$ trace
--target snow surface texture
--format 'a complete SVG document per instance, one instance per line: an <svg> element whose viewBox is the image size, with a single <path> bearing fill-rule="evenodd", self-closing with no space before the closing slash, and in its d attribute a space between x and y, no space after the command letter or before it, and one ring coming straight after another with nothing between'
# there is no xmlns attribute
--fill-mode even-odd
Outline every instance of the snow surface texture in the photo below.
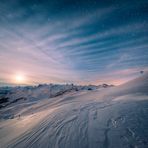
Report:
<svg viewBox="0 0 148 148"><path fill-rule="evenodd" d="M5 107L0 110L1 117L0 124L0 147L3 148L7 147L12 148L75 148L148 148L148 74L141 76L141 77L127 83L116 87L111 87L103 89L96 89L92 91L87 90L73 91L49 99L47 98L42 99L38 98L36 101L28 100L20 100ZM38 95L44 95L46 91L42 90L43 94Z"/></svg>

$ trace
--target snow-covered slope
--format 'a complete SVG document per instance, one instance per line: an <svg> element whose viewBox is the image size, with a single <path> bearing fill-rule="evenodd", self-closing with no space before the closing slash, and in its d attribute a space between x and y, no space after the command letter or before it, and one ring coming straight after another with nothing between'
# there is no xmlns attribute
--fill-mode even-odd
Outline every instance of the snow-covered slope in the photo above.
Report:
<svg viewBox="0 0 148 148"><path fill-rule="evenodd" d="M49 99L39 99L34 102L25 102L18 104L13 103L12 105L1 109L1 115L11 114L15 115L13 119L1 119L0 124L0 143L2 148L8 147L13 148L35 148L39 147L44 148L110 148L148 148L148 130L147 126L148 122L148 74L145 74L139 78L117 87L108 88L100 90L88 91L73 91L69 93Z"/></svg>

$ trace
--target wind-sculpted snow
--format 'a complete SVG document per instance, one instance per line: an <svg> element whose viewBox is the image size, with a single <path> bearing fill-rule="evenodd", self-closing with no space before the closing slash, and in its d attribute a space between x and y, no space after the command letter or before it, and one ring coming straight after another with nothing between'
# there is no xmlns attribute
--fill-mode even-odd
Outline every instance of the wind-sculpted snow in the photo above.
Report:
<svg viewBox="0 0 148 148"><path fill-rule="evenodd" d="M50 99L38 100L34 103L30 103L24 104L25 108L20 109L21 103L16 106L14 102L14 104L1 109L1 113L4 114L11 110L14 115L14 119L1 119L0 124L0 143L2 148L7 148L5 147L14 148L38 148L36 147L45 148L148 148L148 130L147 126L148 122L148 76L147 74L142 77L134 80L123 85L117 87L102 89L103 90L85 91L71 92L62 96L58 96Z"/></svg>

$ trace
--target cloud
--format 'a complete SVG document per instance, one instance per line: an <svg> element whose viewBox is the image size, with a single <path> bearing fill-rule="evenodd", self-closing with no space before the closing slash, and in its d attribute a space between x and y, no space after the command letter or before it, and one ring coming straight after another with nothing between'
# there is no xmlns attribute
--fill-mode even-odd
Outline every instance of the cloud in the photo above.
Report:
<svg viewBox="0 0 148 148"><path fill-rule="evenodd" d="M22 4L22 1L16 0L10 3L6 2L0 2L1 14L0 33L0 73L1 71L0 80L7 81L12 74L18 71L24 71L30 78L31 83L52 82L59 83L94 83L98 78L100 76L102 82L106 80L110 81L114 79L107 79L109 73L117 75L114 71L118 71L122 75L128 76L133 74L121 72L121 69L145 68L148 64L147 60L148 56L147 49L148 45L147 30L145 18L145 14L141 10L138 4L133 5L131 4L123 8L119 13L119 8L114 5L107 5L102 2L95 7L91 8L89 7L90 3L85 2L83 7L84 10L80 9L75 10L72 6L63 5L63 3L57 3L62 10L58 11L55 2L35 3L32 1L27 1ZM135 10L143 15L138 16L139 20L133 16L131 19L129 14L134 14ZM123 15L129 17L121 19Z"/></svg>

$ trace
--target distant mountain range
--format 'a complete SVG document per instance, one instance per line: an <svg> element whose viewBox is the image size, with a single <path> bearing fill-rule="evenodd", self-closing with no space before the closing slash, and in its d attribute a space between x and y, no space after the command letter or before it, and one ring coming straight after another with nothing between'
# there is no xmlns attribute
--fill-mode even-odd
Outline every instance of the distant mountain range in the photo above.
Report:
<svg viewBox="0 0 148 148"><path fill-rule="evenodd" d="M55 97L62 95L66 93L77 91L94 91L100 89L111 87L113 87L113 85L104 84L100 85L88 85L84 86L71 84L67 84L63 85L59 84L40 84L37 86L24 86L8 87L10 86L4 87L0 87L0 108L7 106L15 102L22 100L30 100L34 101L40 99L45 99Z"/></svg>

